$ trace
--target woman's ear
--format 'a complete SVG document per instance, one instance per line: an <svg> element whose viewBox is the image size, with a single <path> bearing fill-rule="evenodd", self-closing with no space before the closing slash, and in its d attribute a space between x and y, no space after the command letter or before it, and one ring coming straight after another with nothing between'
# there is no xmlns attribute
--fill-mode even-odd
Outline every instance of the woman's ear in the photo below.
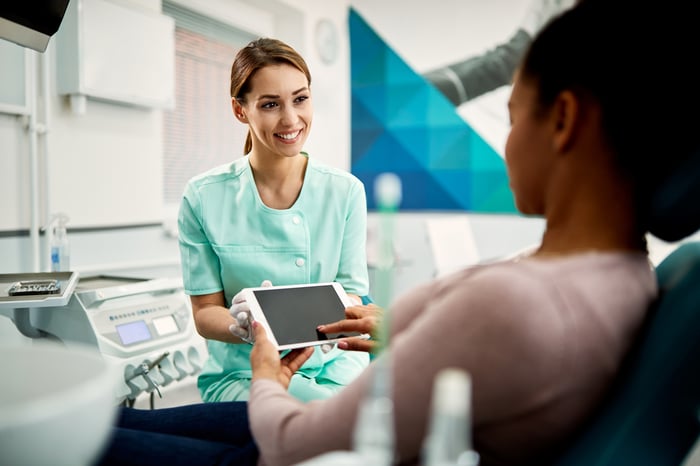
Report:
<svg viewBox="0 0 700 466"><path fill-rule="evenodd" d="M235 117L241 122L245 124L248 124L247 118L244 112L244 109L240 102L234 96L231 101L232 103L232 109Z"/></svg>
<svg viewBox="0 0 700 466"><path fill-rule="evenodd" d="M575 140L577 126L580 122L581 112L580 102L577 96L571 91L565 90L558 95L553 106L553 115L555 127L553 145L553 149L560 153L566 151Z"/></svg>

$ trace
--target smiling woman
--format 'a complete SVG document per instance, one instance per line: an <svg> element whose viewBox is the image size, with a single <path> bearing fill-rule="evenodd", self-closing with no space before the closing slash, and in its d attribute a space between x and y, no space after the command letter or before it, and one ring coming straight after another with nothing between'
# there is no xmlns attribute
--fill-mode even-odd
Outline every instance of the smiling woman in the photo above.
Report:
<svg viewBox="0 0 700 466"><path fill-rule="evenodd" d="M260 179L258 175L267 175L259 166L276 157L290 157L289 163L296 163L302 172L306 162L305 158L291 159L300 153L309 133L313 116L313 109L308 77L303 72L291 65L282 64L268 66L256 71L254 83L245 96L241 95L232 98L233 111L239 121L249 126L249 134L252 141L251 150L248 155L260 190L260 183L266 184L266 180ZM288 203L287 207L291 206L296 196L283 200L282 204ZM293 191L285 194L295 195Z"/></svg>
<svg viewBox="0 0 700 466"><path fill-rule="evenodd" d="M199 378L199 387L204 401L247 400L251 377L249 358L250 348L236 318L247 305L238 298L243 288L257 287L266 280L276 285L291 285L337 281L349 295L366 296L369 288L366 261L366 201L364 187L358 179L347 172L320 164L303 151L313 120L311 77L305 61L293 48L275 39L262 38L251 42L237 53L231 69L230 95L234 118L248 129L242 157L192 178L185 189L179 215L179 236L185 291L190 294L197 330L207 339L210 357ZM345 387L369 362L367 354L334 349L328 352L316 349L311 359L293 379L289 392L303 401L327 397Z"/></svg>

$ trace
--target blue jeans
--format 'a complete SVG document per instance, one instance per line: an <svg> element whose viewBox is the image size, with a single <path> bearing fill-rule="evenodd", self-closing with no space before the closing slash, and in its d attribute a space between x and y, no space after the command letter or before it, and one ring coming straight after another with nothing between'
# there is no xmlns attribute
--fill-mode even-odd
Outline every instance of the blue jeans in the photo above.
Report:
<svg viewBox="0 0 700 466"><path fill-rule="evenodd" d="M147 466L162 464L170 466L217 465L255 466L258 459L258 450L248 427L247 402L216 402L150 410L120 407L117 424L108 441L104 451L96 464L102 466L116 465Z"/></svg>

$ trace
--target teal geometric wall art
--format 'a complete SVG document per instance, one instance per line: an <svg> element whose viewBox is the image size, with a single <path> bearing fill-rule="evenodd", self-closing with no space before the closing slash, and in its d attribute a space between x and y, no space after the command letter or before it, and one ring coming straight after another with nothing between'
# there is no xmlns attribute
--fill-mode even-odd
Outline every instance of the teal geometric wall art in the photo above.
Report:
<svg viewBox="0 0 700 466"><path fill-rule="evenodd" d="M464 121L453 104L428 81L409 67L378 35L352 7L349 14L351 69L351 171L365 183L369 209L376 209L374 194L374 180L381 173L392 172L400 177L403 189L400 210L465 211L487 213L517 213L509 186L504 162L500 155Z"/></svg>

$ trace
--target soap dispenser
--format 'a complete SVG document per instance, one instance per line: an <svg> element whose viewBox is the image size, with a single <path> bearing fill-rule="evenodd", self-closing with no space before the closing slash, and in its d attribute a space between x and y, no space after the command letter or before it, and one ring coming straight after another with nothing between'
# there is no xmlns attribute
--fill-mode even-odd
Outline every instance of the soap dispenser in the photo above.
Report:
<svg viewBox="0 0 700 466"><path fill-rule="evenodd" d="M50 243L51 255L51 272L70 271L70 246L67 234L67 230L66 226L69 219L67 215L60 213L52 216L49 230L51 235Z"/></svg>

